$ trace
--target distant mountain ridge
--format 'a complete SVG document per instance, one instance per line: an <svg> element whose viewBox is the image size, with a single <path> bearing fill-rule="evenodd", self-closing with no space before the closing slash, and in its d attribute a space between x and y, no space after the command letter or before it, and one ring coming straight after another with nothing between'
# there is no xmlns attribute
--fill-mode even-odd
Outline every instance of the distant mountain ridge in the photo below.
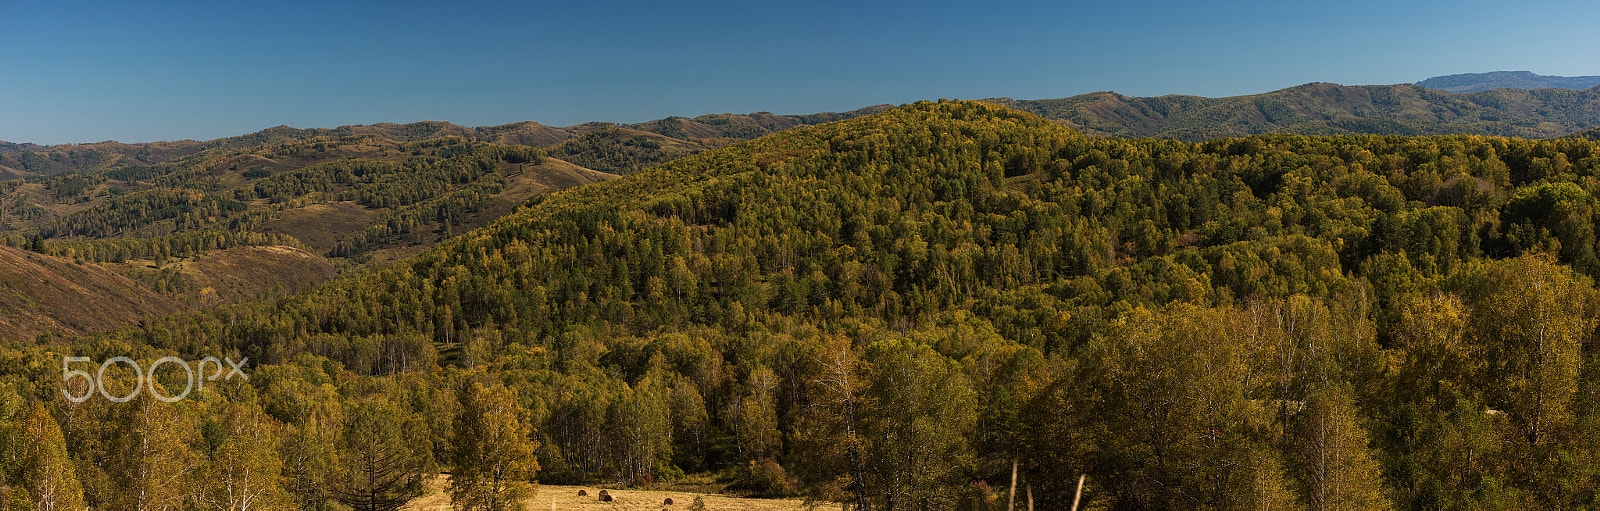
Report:
<svg viewBox="0 0 1600 511"><path fill-rule="evenodd" d="M1367 134L1390 135L1426 135L1469 134L1526 138L1560 137L1600 126L1600 88L1523 90L1505 89L1459 94L1442 92L1413 84L1350 86L1328 83L1312 83L1261 94L1218 98L1175 95L1141 98L1104 91L1065 98L1037 100L992 99L987 101L1034 113L1095 136L1148 137L1195 141L1269 133L1288 133L1310 135Z"/></svg>
<svg viewBox="0 0 1600 511"><path fill-rule="evenodd" d="M1504 88L1528 90L1553 88L1574 89L1586 89L1600 86L1600 76L1583 76L1573 77L1541 75L1526 71L1496 71L1485 73L1465 73L1430 78L1416 83L1416 85L1445 92L1460 93L1485 91Z"/></svg>
<svg viewBox="0 0 1600 511"><path fill-rule="evenodd" d="M1465 134L1537 139L1566 136L1600 127L1600 77L1552 77L1522 71L1441 76L1415 84L1348 86L1330 83L1312 83L1260 94L1215 98L1179 95L1132 97L1110 92L1097 92L1064 98L1027 100L1002 98L985 100L1036 114L1093 136L1146 137L1195 141L1269 133L1317 135L1366 134L1411 136ZM465 127L445 122L388 123L309 129L278 126L250 134L202 142L190 140L133 144L106 142L49 146L0 142L0 179L97 171L170 162L207 152L225 152L314 138L371 135L402 143L452 136L476 142L541 147L551 156L592 170L623 175L675 159L795 127L848 119L885 111L890 105L877 105L846 112L780 116L769 112L674 117L634 124L595 122L557 128L529 121L486 127ZM1443 92L1440 88L1476 87L1488 82L1499 88L1474 92Z"/></svg>

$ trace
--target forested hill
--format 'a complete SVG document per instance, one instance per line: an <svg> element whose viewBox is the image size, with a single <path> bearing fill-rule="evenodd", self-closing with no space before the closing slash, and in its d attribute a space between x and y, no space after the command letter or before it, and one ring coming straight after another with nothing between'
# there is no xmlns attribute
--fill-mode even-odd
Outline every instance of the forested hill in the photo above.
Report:
<svg viewBox="0 0 1600 511"><path fill-rule="evenodd" d="M1088 134L1130 137L1154 137L1193 141L1267 133L1288 133L1314 135L1362 134L1397 135L1473 134L1528 138L1555 137L1600 126L1600 89L1495 90L1457 94L1437 91L1417 85L1346 86L1327 83L1313 83L1262 94L1219 98L1174 95L1144 98L1101 92L1059 99L1033 100L1000 99L991 101L1061 121Z"/></svg>
<svg viewBox="0 0 1600 511"><path fill-rule="evenodd" d="M162 307L124 299L95 300L57 292L52 286L8 286L6 314L30 320L0 323L0 340L24 340L45 333L60 336L123 326L153 314L173 312L172 303L198 309L274 295L296 294L333 277L337 272L403 258L458 234L489 223L534 195L615 177L551 158L534 148L469 141L457 136L403 143L369 134L265 144L238 151L200 154L161 165L133 166L0 181L0 243L74 264L13 264L17 274L0 280L75 283L69 288L112 296L160 294ZM96 307L73 307L79 301Z"/></svg>
<svg viewBox="0 0 1600 511"><path fill-rule="evenodd" d="M530 122L475 128L432 122L300 130L281 126L253 134L205 142L187 141L140 144L100 143L49 147L26 144L0 144L0 243L78 261L97 263L124 276L92 283L109 290L133 283L195 308L271 294L296 292L331 277L333 265L348 269L405 258L456 234L487 224L534 195L615 177L583 165L626 172L788 128L860 116L887 108L875 107L850 112L784 116L767 113L707 115L692 119L676 117L634 125L595 123L558 129ZM73 334L87 331L65 326L73 322L103 328L133 322L153 309L129 309L99 316L117 321L69 321L69 310L52 308L63 315L34 328L0 328L0 339L32 338L39 333ZM15 289L16 315L29 315L58 298L31 287Z"/></svg>
<svg viewBox="0 0 1600 511"><path fill-rule="evenodd" d="M182 454L199 475L224 473L224 461L259 452L285 500L313 503L333 497L319 484L355 469L338 449L378 449L387 444L348 445L328 428L365 432L376 416L408 447L383 451L406 471L472 474L478 461L453 432L472 426L480 388L509 389L534 431L539 481L656 483L688 472L719 471L745 492L808 495L879 509L968 509L997 502L1014 459L1040 502L1067 502L1081 473L1089 508L1579 508L1600 503L1600 343L1596 339L1596 193L1600 191L1600 145L1580 139L1270 135L1189 143L1167 140L1090 138L1030 114L980 102L923 102L848 121L794 129L598 183L542 196L514 213L387 269L342 279L297 297L174 316L69 343L0 346L14 392L54 400L91 504L118 501L141 478L111 477L132 463L119 446L155 444ZM167 407L68 406L60 403L61 352L90 358L241 355L255 363L250 384ZM270 436L279 442L219 442L214 428ZM157 463L149 478L186 469ZM131 419L159 427L121 429Z"/></svg>

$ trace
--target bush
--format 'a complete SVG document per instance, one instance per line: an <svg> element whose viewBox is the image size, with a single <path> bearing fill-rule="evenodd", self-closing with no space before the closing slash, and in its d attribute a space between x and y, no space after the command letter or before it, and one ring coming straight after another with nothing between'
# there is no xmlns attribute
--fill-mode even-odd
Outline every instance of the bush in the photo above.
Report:
<svg viewBox="0 0 1600 511"><path fill-rule="evenodd" d="M788 476L786 471L779 463L772 459L752 460L741 468L735 482L730 488L751 492L753 496L766 497L790 497L798 494L797 482Z"/></svg>

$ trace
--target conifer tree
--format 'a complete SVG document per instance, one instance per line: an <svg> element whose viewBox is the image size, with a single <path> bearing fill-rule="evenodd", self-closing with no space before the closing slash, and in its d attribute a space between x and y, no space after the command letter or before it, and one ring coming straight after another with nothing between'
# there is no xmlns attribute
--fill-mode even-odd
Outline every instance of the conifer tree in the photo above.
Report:
<svg viewBox="0 0 1600 511"><path fill-rule="evenodd" d="M330 482L334 499L360 511L394 511L425 492L423 480L426 475L426 465L421 453L415 452L403 432L402 427L406 419L405 414L398 406L385 402L356 403L346 411L344 432L339 444L340 461Z"/></svg>

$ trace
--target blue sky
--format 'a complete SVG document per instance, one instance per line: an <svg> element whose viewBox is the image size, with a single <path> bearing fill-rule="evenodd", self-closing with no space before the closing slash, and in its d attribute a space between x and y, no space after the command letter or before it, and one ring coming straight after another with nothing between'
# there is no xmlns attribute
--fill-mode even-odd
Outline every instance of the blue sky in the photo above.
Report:
<svg viewBox="0 0 1600 511"><path fill-rule="evenodd" d="M811 113L936 98L1056 98L1103 90L1138 96L1189 94L1214 97L1265 92L1314 81L1359 84L1407 83L1443 74L1517 69L1557 75L1600 75L1600 33L1591 26L1600 16L1600 2L1525 0L1520 2L1355 0L1340 2L1119 0L1114 2L876 2L828 0L635 2L307 2L0 0L0 140L43 144L219 138L284 124L302 128L432 120L475 126L531 120L559 127L594 120L636 122L675 115L733 112Z"/></svg>

